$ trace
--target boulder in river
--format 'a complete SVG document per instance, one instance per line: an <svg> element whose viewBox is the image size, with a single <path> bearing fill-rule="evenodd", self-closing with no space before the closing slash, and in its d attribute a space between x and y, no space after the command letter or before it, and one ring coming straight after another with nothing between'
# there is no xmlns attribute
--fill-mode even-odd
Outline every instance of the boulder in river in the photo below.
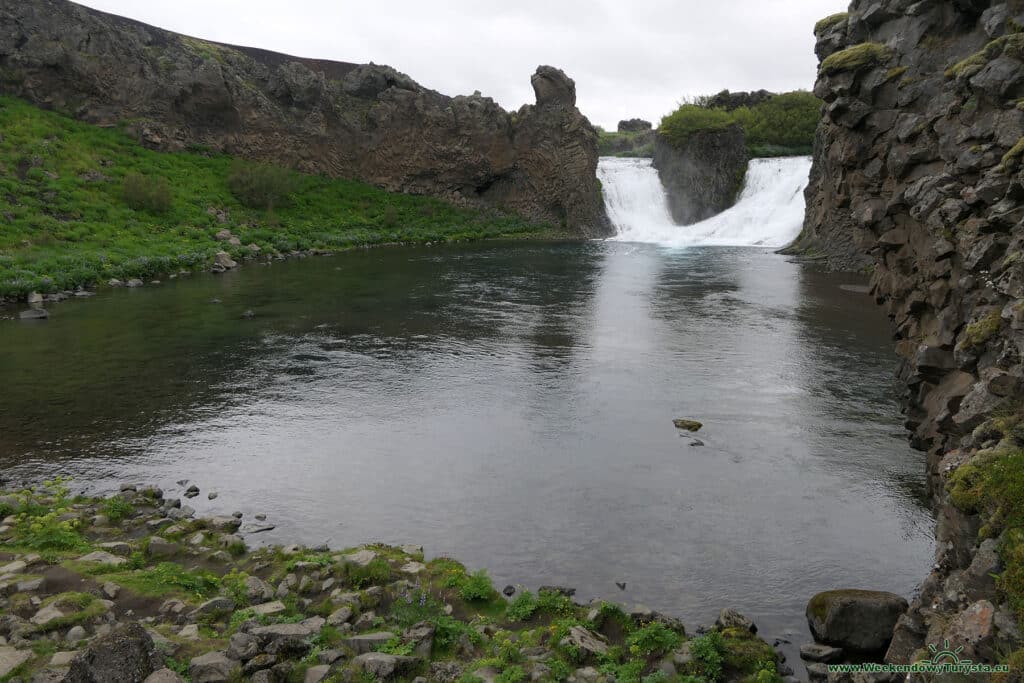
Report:
<svg viewBox="0 0 1024 683"><path fill-rule="evenodd" d="M892 637L897 620L908 608L908 602L901 596L888 592L846 589L828 591L817 594L809 602L806 609L806 615L810 629L816 641L848 650L863 652L878 652L887 647Z"/></svg>
<svg viewBox="0 0 1024 683"><path fill-rule="evenodd" d="M699 431L704 425L700 422L695 420L683 418L678 418L672 421L674 425L677 429L693 432Z"/></svg>
<svg viewBox="0 0 1024 683"><path fill-rule="evenodd" d="M24 320L43 320L48 319L49 315L45 309L41 308L32 308L19 313L19 319Z"/></svg>

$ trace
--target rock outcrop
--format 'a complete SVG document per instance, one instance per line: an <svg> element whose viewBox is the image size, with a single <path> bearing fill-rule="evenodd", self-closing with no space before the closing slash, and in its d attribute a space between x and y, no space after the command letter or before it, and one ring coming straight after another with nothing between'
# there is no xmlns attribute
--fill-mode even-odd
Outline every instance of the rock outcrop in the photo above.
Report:
<svg viewBox="0 0 1024 683"><path fill-rule="evenodd" d="M816 251L837 268L871 263L871 292L893 321L906 397L907 426L915 446L926 451L929 479L938 517L936 565L907 612L899 619L887 658L898 663L917 657L928 643L955 642L970 647L969 659L987 661L1022 647L1004 585L997 591L991 576L1002 571L994 548L1010 548L1005 539L980 540L1002 532L1000 513L963 503L977 492L967 487L956 501L949 491L964 472L981 472L987 459L1023 445L1004 423L1015 419L1024 391L1024 258L1024 171L1020 165L1024 146L1024 3L963 0L947 3L854 0L848 13L818 23L816 52L822 61L814 92L826 102L818 134L806 223L797 247Z"/></svg>
<svg viewBox="0 0 1024 683"><path fill-rule="evenodd" d="M734 125L722 130L710 130L693 133L683 145L677 147L660 135L655 134L653 162L668 196L671 214L676 224L689 225L710 217L732 206L741 188L747 167L748 159L744 132L740 126Z"/></svg>
<svg viewBox="0 0 1024 683"><path fill-rule="evenodd" d="M0 0L0 90L100 125L122 125L149 147L165 150L205 147L251 159L285 165L309 172L360 179L394 191L435 195L461 204L514 210L528 219L556 223L585 236L609 233L596 177L597 133L575 106L575 84L564 73L551 67L540 67L532 79L538 102L511 114L481 95L449 97L423 87L406 75L386 66L313 60L199 40L82 7L65 0Z"/></svg>
<svg viewBox="0 0 1024 683"><path fill-rule="evenodd" d="M652 126L651 122L637 118L626 120L621 120L617 125L617 129L619 133L628 132L639 132L652 130Z"/></svg>

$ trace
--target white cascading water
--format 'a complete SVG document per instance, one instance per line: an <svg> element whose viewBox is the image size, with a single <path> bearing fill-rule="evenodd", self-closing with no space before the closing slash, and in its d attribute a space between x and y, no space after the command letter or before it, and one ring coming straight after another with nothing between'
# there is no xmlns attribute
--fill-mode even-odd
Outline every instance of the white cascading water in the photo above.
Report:
<svg viewBox="0 0 1024 683"><path fill-rule="evenodd" d="M602 183L605 206L617 233L612 239L620 241L656 243L667 246L748 246L781 247L789 243L799 234L804 218L805 204L803 192L808 182L811 161L810 157L798 157L754 159L749 162L743 188L735 205L723 212L699 223L685 226L676 225L671 218L666 194L650 159L601 157L597 173Z"/></svg>

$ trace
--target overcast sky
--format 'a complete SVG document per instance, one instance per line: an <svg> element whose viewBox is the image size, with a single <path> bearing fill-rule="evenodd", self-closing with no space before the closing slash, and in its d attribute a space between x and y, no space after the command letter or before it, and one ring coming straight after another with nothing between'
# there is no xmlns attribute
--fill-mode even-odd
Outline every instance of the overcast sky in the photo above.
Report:
<svg viewBox="0 0 1024 683"><path fill-rule="evenodd" d="M849 0L488 0L362 0L118 0L82 0L82 4L201 38L274 50L300 56L391 65L426 86L452 96L479 90L509 110L534 101L529 78L538 64L552 64L576 80L579 108L596 124L613 130L619 119L639 116L655 123L685 96L762 88L776 91L812 88L816 66L812 26L821 17L845 10Z"/></svg>

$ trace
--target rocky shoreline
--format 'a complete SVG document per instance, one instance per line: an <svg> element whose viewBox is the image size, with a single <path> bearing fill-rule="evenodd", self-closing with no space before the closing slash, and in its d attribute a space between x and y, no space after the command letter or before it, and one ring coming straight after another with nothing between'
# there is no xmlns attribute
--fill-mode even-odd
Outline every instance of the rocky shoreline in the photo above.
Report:
<svg viewBox="0 0 1024 683"><path fill-rule="evenodd" d="M609 602L574 603L571 588L541 587L536 593L511 586L496 592L485 571L471 572L451 558L425 559L422 548L376 544L342 550L295 545L250 549L242 535L267 529L260 514L248 525L242 515L200 517L186 502L200 492L194 486L184 490L185 502L154 487L125 485L112 497L73 497L65 482L59 480L0 496L0 681L49 682L129 681L215 683L241 680L306 682L395 680L448 683L519 683L526 680L583 683L685 680L769 682L791 672L771 645L758 637L753 622L726 608L714 626L690 634L679 620L643 607L628 608Z"/></svg>

